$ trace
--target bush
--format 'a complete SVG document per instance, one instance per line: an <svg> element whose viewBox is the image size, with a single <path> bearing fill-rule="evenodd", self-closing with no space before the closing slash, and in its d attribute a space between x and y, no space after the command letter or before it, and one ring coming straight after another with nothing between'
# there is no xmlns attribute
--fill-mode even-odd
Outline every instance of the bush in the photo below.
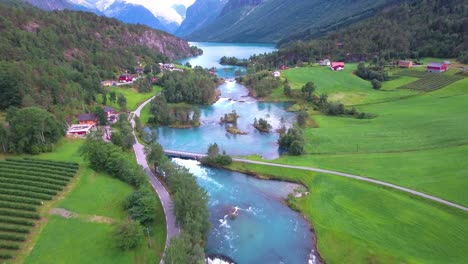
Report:
<svg viewBox="0 0 468 264"><path fill-rule="evenodd" d="M140 243L143 236L143 231L142 227L139 223L135 221L128 220L124 222L117 225L114 232L115 241L118 248L122 250L128 250L136 248Z"/></svg>
<svg viewBox="0 0 468 264"><path fill-rule="evenodd" d="M145 225L149 225L149 224L153 223L156 217L156 206L158 202L154 192L150 191L143 190L139 190L134 192L129 196L125 202L124 207L129 213L132 219L140 222Z"/></svg>
<svg viewBox="0 0 468 264"><path fill-rule="evenodd" d="M374 89L378 89L377 90L381 88L382 85L380 81L376 79L372 79L371 83Z"/></svg>

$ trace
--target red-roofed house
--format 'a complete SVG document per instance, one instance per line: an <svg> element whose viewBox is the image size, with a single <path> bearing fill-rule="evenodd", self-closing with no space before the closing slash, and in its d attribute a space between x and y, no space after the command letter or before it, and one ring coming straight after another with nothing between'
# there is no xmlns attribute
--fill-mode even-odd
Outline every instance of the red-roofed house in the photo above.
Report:
<svg viewBox="0 0 468 264"><path fill-rule="evenodd" d="M443 63L431 62L427 64L427 72L443 72L447 70L447 64Z"/></svg>
<svg viewBox="0 0 468 264"><path fill-rule="evenodd" d="M402 68L411 68L413 66L413 62L409 60L400 60L399 63L399 67Z"/></svg>
<svg viewBox="0 0 468 264"><path fill-rule="evenodd" d="M344 69L345 65L345 63L343 62L331 62L331 64L330 68L334 71L339 71Z"/></svg>

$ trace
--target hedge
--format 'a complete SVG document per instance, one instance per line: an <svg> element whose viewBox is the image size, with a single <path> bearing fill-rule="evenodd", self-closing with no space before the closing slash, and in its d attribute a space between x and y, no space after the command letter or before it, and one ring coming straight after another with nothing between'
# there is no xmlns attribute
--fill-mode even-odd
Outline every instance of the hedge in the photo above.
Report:
<svg viewBox="0 0 468 264"><path fill-rule="evenodd" d="M39 159L29 158L27 157L22 159L33 162L48 164L56 164L67 167L72 167L79 168L79 163L75 162L71 162L59 161L43 159Z"/></svg>
<svg viewBox="0 0 468 264"><path fill-rule="evenodd" d="M22 227L10 226L0 225L0 231L13 232L18 233L22 233L26 234L30 233L30 229L29 229Z"/></svg>
<svg viewBox="0 0 468 264"><path fill-rule="evenodd" d="M0 243L0 249L4 249L17 250L19 249L19 245L16 244L12 244Z"/></svg>
<svg viewBox="0 0 468 264"><path fill-rule="evenodd" d="M24 241L27 239L23 236L14 235L6 234L0 234L0 239L4 240L15 241Z"/></svg>
<svg viewBox="0 0 468 264"><path fill-rule="evenodd" d="M13 258L13 256L9 254L1 253L0 255L0 259L9 259Z"/></svg>
<svg viewBox="0 0 468 264"><path fill-rule="evenodd" d="M34 206L30 205L26 205L18 203L14 203L6 202L0 200L0 208L6 208L23 210L27 211L36 212L37 210L38 209Z"/></svg>
<svg viewBox="0 0 468 264"><path fill-rule="evenodd" d="M36 213L32 213L19 211L14 211L10 210L0 209L0 215L5 216L10 216L23 218L36 219L40 219L40 215Z"/></svg>
<svg viewBox="0 0 468 264"><path fill-rule="evenodd" d="M7 189L3 189L0 185L0 194L12 195L17 196L25 197L34 198L45 200L50 200L54 197L51 195L36 193L26 192L15 190Z"/></svg>
<svg viewBox="0 0 468 264"><path fill-rule="evenodd" d="M37 193L52 195L56 195L57 193L58 192L46 189L33 187L15 184L9 184L0 182L0 188L7 189L11 189L20 190Z"/></svg>
<svg viewBox="0 0 468 264"><path fill-rule="evenodd" d="M52 179L44 178L28 175L24 175L9 173L2 173L1 175L0 173L0 178L9 178L21 180L34 181L44 183L46 183L58 186L66 186L68 183L68 181L64 181Z"/></svg>
<svg viewBox="0 0 468 264"><path fill-rule="evenodd" d="M34 171L21 170L13 168L1 167L0 168L0 172L5 173L9 173L19 175L33 175L38 177L55 179L65 181L69 181L71 177L67 176L56 175L52 175L48 173L46 173Z"/></svg>
<svg viewBox="0 0 468 264"><path fill-rule="evenodd" d="M19 225L28 226L34 226L35 224L35 223L29 220L13 218L5 217L0 217L0 223L6 223Z"/></svg>
<svg viewBox="0 0 468 264"><path fill-rule="evenodd" d="M69 177L69 178L73 177L76 173L76 171L72 172L64 171L60 171L53 169L48 169L40 168L33 166L27 166L27 164L23 165L22 164L6 163L1 163L0 161L0 168L13 169L19 171L26 172L30 172L37 173L37 172L41 173L50 174Z"/></svg>
<svg viewBox="0 0 468 264"><path fill-rule="evenodd" d="M19 164L27 164L32 165L36 167L39 167L49 169L53 169L65 171L70 171L70 172L78 170L79 166L64 166L60 164L54 163L49 163L39 162L36 160L23 160L7 158L5 162L9 162Z"/></svg>
<svg viewBox="0 0 468 264"><path fill-rule="evenodd" d="M0 194L0 201L7 201L19 203L23 204L40 205L41 205L41 201L39 200L28 198L21 197L17 196L13 196L3 195Z"/></svg>
<svg viewBox="0 0 468 264"><path fill-rule="evenodd" d="M21 185L33 187L48 189L59 191L63 191L63 187L35 181L31 181L18 179L6 178L2 178L0 174L0 183L12 184L17 185Z"/></svg>

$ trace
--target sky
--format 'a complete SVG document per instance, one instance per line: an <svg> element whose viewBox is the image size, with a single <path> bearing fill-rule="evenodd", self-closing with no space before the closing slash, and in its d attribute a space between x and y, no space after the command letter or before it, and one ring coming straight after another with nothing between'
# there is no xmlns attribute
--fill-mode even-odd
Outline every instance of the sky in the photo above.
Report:
<svg viewBox="0 0 468 264"><path fill-rule="evenodd" d="M124 0L129 3L142 5L152 12L156 16L165 18L166 20L175 22L181 25L183 18L171 7L175 4L182 4L187 7L193 4L196 0Z"/></svg>

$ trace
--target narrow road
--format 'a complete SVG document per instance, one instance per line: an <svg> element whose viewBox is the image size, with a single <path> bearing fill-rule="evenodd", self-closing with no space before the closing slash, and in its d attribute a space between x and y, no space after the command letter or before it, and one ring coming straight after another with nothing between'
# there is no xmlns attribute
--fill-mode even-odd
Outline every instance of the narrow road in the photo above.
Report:
<svg viewBox="0 0 468 264"><path fill-rule="evenodd" d="M141 165L149 177L150 182L157 194L162 204L166 220L167 237L166 237L165 252L167 248L172 237L177 236L180 232L180 231L176 223L176 219L173 213L173 205L171 197L166 189L159 180L152 172L149 167L147 162L146 157L144 150L144 146L138 142L134 132L133 131L136 141L133 147L136 158L138 164ZM144 102L133 112L134 116L140 116L140 113L143 107L151 101L154 97L153 97ZM135 124L133 119L133 117L131 121L133 128ZM163 263L164 256L159 263Z"/></svg>
<svg viewBox="0 0 468 264"><path fill-rule="evenodd" d="M349 178L374 184L387 187L408 193L427 199L441 203L445 205L460 209L464 211L468 211L468 208L464 206L427 194L411 189L400 186L386 182L365 177L346 173L323 169L311 167L301 166L297 166L256 161L246 159L238 158L233 158L233 161L245 163L255 164L278 167L312 171L334 175ZM198 159L207 155L203 154L180 151L169 150L165 150L165 154L173 156L179 156L185 158L191 158Z"/></svg>
<svg viewBox="0 0 468 264"><path fill-rule="evenodd" d="M458 204L453 203L443 199L430 195L407 188L393 184L382 181L351 174L329 170L311 167L297 166L271 163L258 161L254 161L245 159L233 158L233 160L239 162L255 164L288 168L312 171L330 174L343 177L350 178L361 181L363 181L391 188L408 193L431 200L453 207L466 211L468 211L468 208Z"/></svg>

